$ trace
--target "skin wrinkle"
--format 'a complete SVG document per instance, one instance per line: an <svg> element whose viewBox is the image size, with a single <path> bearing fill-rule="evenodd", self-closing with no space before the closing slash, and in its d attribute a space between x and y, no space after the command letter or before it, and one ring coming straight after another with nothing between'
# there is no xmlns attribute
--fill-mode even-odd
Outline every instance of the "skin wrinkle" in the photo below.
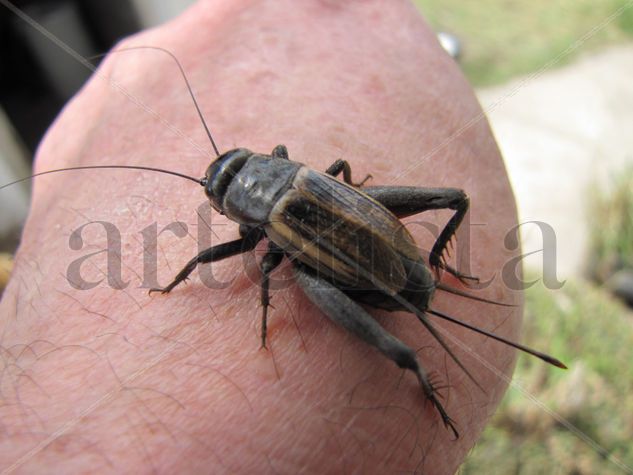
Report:
<svg viewBox="0 0 633 475"><path fill-rule="evenodd" d="M59 438L82 435L87 449L103 456L82 459L78 453L52 458L54 444L25 459L20 471L75 468L117 470L151 465L160 471L188 471L196 467L214 467L233 472L259 470L329 471L370 469L453 472L476 438L506 386L459 349L455 350L490 393L482 396L439 350L420 352L420 361L450 387L447 411L457 421L463 438L453 443L424 398L414 378L332 324L291 285L272 295L270 344L280 377L275 372L271 353L259 349L259 289L243 271L240 256L214 265L218 280L234 280L227 289L207 290L197 276L168 295L148 297L131 270L142 272L142 242L130 239L152 222L196 221L195 211L203 198L200 188L160 175L108 171L108 175L78 171L35 180L34 203L18 259L35 262L40 269L19 265L0 305L0 315L9 315L18 304L18 319L3 320L3 347L46 340L67 350L50 353L36 364L16 361L42 389L20 377L21 403L44 421L49 431L0 442L0 459L14 461L106 393L113 395L81 418ZM267 154L278 142L287 144L291 157L321 171L339 157L350 161L355 178L372 172L374 185L388 184L405 169L397 184L464 187L473 200L472 222L489 224L472 230L472 270L483 278L498 271L511 254L503 250L503 236L516 217L502 163L484 120L431 157L425 156L480 110L456 66L440 51L433 34L403 1L370 0L333 8L316 0L301 2L202 1L181 18L119 45L155 45L169 48L182 61L221 151L241 145ZM210 159L115 91L106 81L94 80L85 87L51 128L38 152L37 170L101 163L155 164L199 177ZM67 264L82 254L67 249L68 239L55 226L71 231L85 222L52 201L56 195L76 200L86 218L109 220L122 229L124 279L134 278L125 294L102 286L87 292L74 291L63 279ZM159 54L136 51L113 56L100 67L205 150L210 150L175 67ZM437 292L437 306L452 315L491 329L507 317L499 332L515 339L520 311L512 313ZM435 346L412 315L370 311L382 324L412 347ZM475 348L490 361L512 366L512 352L455 326L438 324ZM194 241L163 236L159 242L171 267L177 271L197 250ZM214 243L236 238L237 228L213 214ZM131 195L146 197L150 201L139 218L119 213ZM521 302L497 284L484 295ZM161 283L174 276L160 257L158 278ZM78 302L115 320L111 322L80 311ZM378 96L367 90L369 78L375 78L385 89ZM191 367L217 368L225 378L201 371L192 374ZM350 433L366 441L363 450L353 449ZM148 420L124 418L130 409L140 410ZM9 420L15 405L0 408L0 420ZM421 218L444 223L443 213L427 213ZM127 388L147 388L142 395L124 397ZM146 91L143 81L150 73L156 87ZM273 277L286 280L291 270L280 268ZM178 410L164 399L174 398L185 407ZM133 381L125 380L149 364L145 371ZM245 73L264 71L263 79ZM252 403L251 411L236 388ZM412 227L416 240L425 235ZM102 273L106 262L95 260ZM114 335L96 342L96 335ZM108 358L99 361L90 350ZM260 27L266 35L250 34ZM296 312L296 325L288 309Z"/></svg>

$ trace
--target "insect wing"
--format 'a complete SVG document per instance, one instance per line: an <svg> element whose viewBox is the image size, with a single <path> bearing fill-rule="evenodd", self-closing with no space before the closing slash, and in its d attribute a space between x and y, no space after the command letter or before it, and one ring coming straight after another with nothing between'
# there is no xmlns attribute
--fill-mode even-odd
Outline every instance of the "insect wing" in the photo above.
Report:
<svg viewBox="0 0 633 475"><path fill-rule="evenodd" d="M296 176L293 186L279 202L271 214L270 223L266 230L269 237L288 252L292 257L316 270L321 275L354 288L375 288L364 276L369 272L392 291L397 292L406 284L407 275L401 256L415 260L419 258L419 252L411 236L403 225L395 216L379 203L360 191L330 176L303 167ZM359 267L365 271L359 273Z"/></svg>

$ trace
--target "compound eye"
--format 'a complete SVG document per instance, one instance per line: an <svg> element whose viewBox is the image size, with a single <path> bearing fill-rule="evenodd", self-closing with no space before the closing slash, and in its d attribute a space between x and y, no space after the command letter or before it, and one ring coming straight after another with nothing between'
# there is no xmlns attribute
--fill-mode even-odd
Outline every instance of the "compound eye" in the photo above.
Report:
<svg viewBox="0 0 633 475"><path fill-rule="evenodd" d="M210 164L205 173L206 181L205 189L212 183L216 174L220 168L221 166L221 161L217 160Z"/></svg>
<svg viewBox="0 0 633 475"><path fill-rule="evenodd" d="M213 199L214 197L212 186L210 181L207 178L207 181L204 187L204 191L206 195L209 199Z"/></svg>
<svg viewBox="0 0 633 475"><path fill-rule="evenodd" d="M219 201L223 198L215 195L213 182L209 180L208 175L205 183L204 190L205 194L209 200L212 208L221 213L222 212Z"/></svg>
<svg viewBox="0 0 633 475"><path fill-rule="evenodd" d="M246 149L235 149L227 152L219 157L213 162L208 167L205 174L206 182L205 187L205 193L211 202L213 208L222 213L222 201L229 185L233 179L239 172L242 167L253 153Z"/></svg>

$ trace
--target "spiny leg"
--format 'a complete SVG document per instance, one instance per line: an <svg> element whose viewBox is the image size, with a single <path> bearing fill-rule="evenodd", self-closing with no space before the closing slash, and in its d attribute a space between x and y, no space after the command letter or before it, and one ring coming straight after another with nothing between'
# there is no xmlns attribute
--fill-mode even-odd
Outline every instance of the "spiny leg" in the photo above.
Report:
<svg viewBox="0 0 633 475"><path fill-rule="evenodd" d="M252 250L263 237L263 231L259 230L253 230L244 237L240 239L220 244L205 250L189 261L169 285L163 288L151 288L148 293L156 292L167 293L180 283L188 278L198 264L209 263L223 259Z"/></svg>
<svg viewBox="0 0 633 475"><path fill-rule="evenodd" d="M455 206L449 209L455 210L455 213L448 222L437 239L431 251L429 259L429 265L434 268L442 267L452 274L461 279L466 279L479 280L474 277L461 273L448 265L443 255L444 251L456 232L468 211L469 205L469 199L464 196L463 200L458 201Z"/></svg>
<svg viewBox="0 0 633 475"><path fill-rule="evenodd" d="M397 186L365 187L362 191L378 201L400 218L409 216L430 210L447 209L455 210L454 214L445 226L434 244L429 257L429 265L435 269L442 268L460 279L477 280L477 278L462 273L448 265L443 255L447 247L463 220L469 208L469 200L463 190L452 188L432 188Z"/></svg>
<svg viewBox="0 0 633 475"><path fill-rule="evenodd" d="M351 185L355 187L360 187L368 180L373 176L369 174L359 183L353 183L351 173L351 168L350 164L346 160L338 159L329 167L327 169L324 173L334 176L336 176L343 172L343 176L344 182Z"/></svg>
<svg viewBox="0 0 633 475"><path fill-rule="evenodd" d="M308 298L330 319L377 349L403 369L408 369L415 373L426 397L438 412L445 426L451 430L456 438L460 437L453 422L436 396L435 390L423 368L419 365L415 352L380 326L365 310L342 291L330 283L318 277L307 268L295 263L294 270L296 280Z"/></svg>
<svg viewBox="0 0 633 475"><path fill-rule="evenodd" d="M268 307L270 306L269 285L269 275L281 262L284 255L283 250L270 240L268 247L268 250L262 259L260 266L262 276L261 283L261 303L263 311L262 313L261 332L261 346L266 349L267 321Z"/></svg>

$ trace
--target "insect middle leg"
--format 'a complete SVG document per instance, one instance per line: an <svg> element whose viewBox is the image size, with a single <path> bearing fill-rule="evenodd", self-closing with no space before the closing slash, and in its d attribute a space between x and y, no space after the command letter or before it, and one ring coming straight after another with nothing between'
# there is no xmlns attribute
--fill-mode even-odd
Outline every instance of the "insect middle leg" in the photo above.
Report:
<svg viewBox="0 0 633 475"><path fill-rule="evenodd" d="M334 176L336 176L343 172L343 176L344 182L351 185L355 187L360 187L368 180L373 176L369 174L359 183L354 183L352 180L352 175L350 163L345 160L337 159L331 166L326 169L325 173Z"/></svg>
<svg viewBox="0 0 633 475"><path fill-rule="evenodd" d="M207 249L198 254L197 256L190 260L169 285L163 288L151 288L148 293L159 292L163 294L169 293L172 289L180 283L188 279L188 277L199 264L214 262L252 250L256 247L257 243L264 237L264 232L258 229L253 229L240 239L220 244Z"/></svg>
<svg viewBox="0 0 633 475"><path fill-rule="evenodd" d="M294 269L296 280L308 298L333 321L377 349L403 369L408 369L415 373L426 397L433 405L440 415L445 426L451 429L457 439L458 433L453 422L437 398L435 388L431 383L426 372L419 364L415 352L401 341L389 333L358 304L337 287L325 280L318 277L314 272L299 264L295 264Z"/></svg>
<svg viewBox="0 0 633 475"><path fill-rule="evenodd" d="M281 248L271 241L269 241L268 250L262 259L260 266L262 276L261 281L261 303L263 311L262 311L261 334L261 346L266 349L267 323L268 307L270 306L269 285L269 275L282 261L284 254Z"/></svg>
<svg viewBox="0 0 633 475"><path fill-rule="evenodd" d="M289 160L289 157L287 147L284 145L280 144L275 147L272 151L271 155L273 158L277 158Z"/></svg>
<svg viewBox="0 0 633 475"><path fill-rule="evenodd" d="M477 278L460 272L448 265L444 256L444 252L463 220L469 208L469 199L463 190L454 188L432 188L397 186L377 186L364 188L364 192L382 204L400 218L409 216L430 210L447 209L455 210L454 214L445 226L434 244L429 257L429 265L435 269L442 268L460 279L478 280Z"/></svg>

